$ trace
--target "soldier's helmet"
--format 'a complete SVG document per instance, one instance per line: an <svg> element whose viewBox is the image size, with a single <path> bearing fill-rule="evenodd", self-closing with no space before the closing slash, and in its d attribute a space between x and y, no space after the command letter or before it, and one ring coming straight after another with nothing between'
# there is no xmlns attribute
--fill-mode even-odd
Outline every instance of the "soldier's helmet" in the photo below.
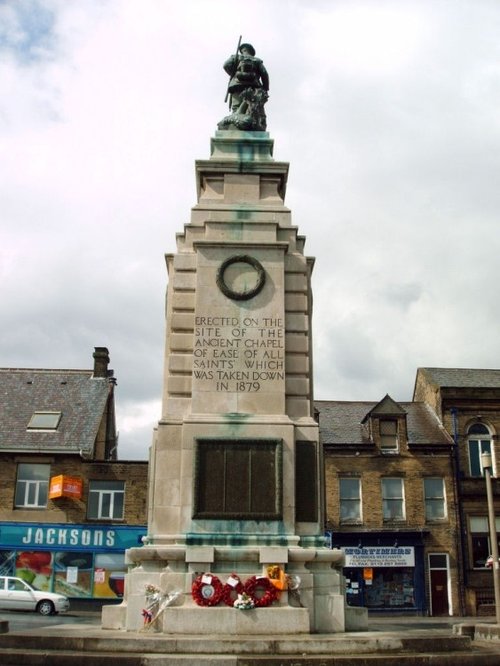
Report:
<svg viewBox="0 0 500 666"><path fill-rule="evenodd" d="M244 43L240 45L239 50L241 53L245 47L248 51L249 51L252 56L255 56L256 51L252 45L248 43Z"/></svg>

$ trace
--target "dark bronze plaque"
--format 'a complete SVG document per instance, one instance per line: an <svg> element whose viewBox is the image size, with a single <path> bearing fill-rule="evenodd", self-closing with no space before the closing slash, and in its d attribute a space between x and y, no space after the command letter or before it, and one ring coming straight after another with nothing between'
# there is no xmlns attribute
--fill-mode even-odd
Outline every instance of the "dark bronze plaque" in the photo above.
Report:
<svg viewBox="0 0 500 666"><path fill-rule="evenodd" d="M204 518L256 520L278 520L282 518L282 441L273 439L244 439L240 440L226 439L198 439L196 445L193 518Z"/></svg>
<svg viewBox="0 0 500 666"><path fill-rule="evenodd" d="M296 441L296 460L295 465L296 491L295 495L296 509L296 522L316 522L318 519L318 503L317 499L318 487L318 482L316 452L316 446L315 442L301 441Z"/></svg>

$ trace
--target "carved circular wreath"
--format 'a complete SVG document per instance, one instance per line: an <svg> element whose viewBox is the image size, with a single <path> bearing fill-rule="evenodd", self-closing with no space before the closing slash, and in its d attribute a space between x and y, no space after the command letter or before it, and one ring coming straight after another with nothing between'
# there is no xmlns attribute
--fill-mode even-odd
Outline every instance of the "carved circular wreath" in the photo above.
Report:
<svg viewBox="0 0 500 666"><path fill-rule="evenodd" d="M216 606L221 601L223 594L223 586L219 578L211 574L201 574L193 581L192 588L192 597L198 606Z"/></svg>
<svg viewBox="0 0 500 666"><path fill-rule="evenodd" d="M268 578L264 577L251 576L245 583L244 590L252 599L256 608L261 607L267 607L278 598L278 592L276 588Z"/></svg>
<svg viewBox="0 0 500 666"><path fill-rule="evenodd" d="M235 574L231 574L223 588L222 595L222 601L228 606L233 607L237 596L243 592L244 587L239 577Z"/></svg>
<svg viewBox="0 0 500 666"><path fill-rule="evenodd" d="M235 255L225 260L220 266L217 273L216 283L222 293L229 298L233 300L248 300L260 293L264 286L266 277L265 271L261 263L256 259L248 255ZM252 267L257 273L257 280L254 286L240 290L234 290L225 282L225 272L229 267L236 263L244 263Z"/></svg>

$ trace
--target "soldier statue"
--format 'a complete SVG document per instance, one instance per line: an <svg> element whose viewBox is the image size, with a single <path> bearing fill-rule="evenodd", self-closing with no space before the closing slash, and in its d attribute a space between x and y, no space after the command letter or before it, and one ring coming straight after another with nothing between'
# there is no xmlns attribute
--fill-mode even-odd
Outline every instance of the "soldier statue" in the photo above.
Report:
<svg viewBox="0 0 500 666"><path fill-rule="evenodd" d="M262 60L255 56L255 50L251 44L245 43L239 43L235 54L229 57L223 65L225 71L230 77L226 99L230 98L229 102L231 113L218 123L218 129L236 129L248 131L266 131L266 116L264 110L264 105L268 99L269 77Z"/></svg>

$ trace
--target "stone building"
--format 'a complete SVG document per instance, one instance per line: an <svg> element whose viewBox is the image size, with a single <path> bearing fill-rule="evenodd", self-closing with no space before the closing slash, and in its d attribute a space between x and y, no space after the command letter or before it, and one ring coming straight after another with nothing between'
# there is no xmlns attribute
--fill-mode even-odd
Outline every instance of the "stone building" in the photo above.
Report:
<svg viewBox="0 0 500 666"><path fill-rule="evenodd" d="M437 615L460 614L460 576L457 552L459 540L458 515L453 470L453 441L432 409L423 402L396 402L386 395L379 403L365 402L316 401L324 450L327 506L327 529L333 546L342 547L345 553L346 600L349 605L366 607L372 611L391 611Z"/></svg>
<svg viewBox="0 0 500 666"><path fill-rule="evenodd" d="M0 573L20 576L44 589L59 591L75 599L119 598L123 592L124 552L126 548L137 545L146 530L147 462L118 461L114 398L115 379L112 370L108 370L109 356L107 348L95 348L93 369L72 370L1 368L0 373Z"/></svg>
<svg viewBox="0 0 500 666"><path fill-rule="evenodd" d="M482 452L491 453L496 477L500 420L500 370L420 368L417 372L412 402L397 403L388 396L378 403L364 402L315 401L324 453L326 484L326 526L332 545L342 547L346 555L345 574L348 604L368 607L372 611L391 611L437 615L474 615L494 612L494 597L492 573L487 561L491 551ZM500 528L500 480L493 479L497 533Z"/></svg>
<svg viewBox="0 0 500 666"><path fill-rule="evenodd" d="M415 401L423 401L431 407L454 441L453 474L456 484L459 503L460 541L457 557L462 563L462 575L463 605L467 614L473 615L493 612L494 596L491 568L486 567L491 548L488 528L486 491L481 453L491 453L494 477L498 475L500 416L500 370L494 369L420 368L417 373L413 397ZM500 480L493 477L492 482L496 521L497 535L500 530Z"/></svg>

